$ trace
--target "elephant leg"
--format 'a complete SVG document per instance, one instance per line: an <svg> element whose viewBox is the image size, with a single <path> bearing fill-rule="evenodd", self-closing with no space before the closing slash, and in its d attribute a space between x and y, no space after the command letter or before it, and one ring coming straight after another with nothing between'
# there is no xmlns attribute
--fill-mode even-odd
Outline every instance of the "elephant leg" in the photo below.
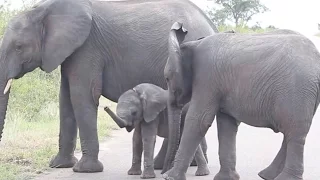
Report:
<svg viewBox="0 0 320 180"><path fill-rule="evenodd" d="M154 155L154 151L156 139L158 123L157 119L153 121L148 123L141 123L141 132L143 145L144 157L144 169L142 174L141 177L143 179L155 178L156 176L154 170L154 163L153 159Z"/></svg>
<svg viewBox="0 0 320 180"><path fill-rule="evenodd" d="M209 175L210 173L209 169L207 165L207 162L203 153L203 151L201 145L199 145L196 151L195 156L196 161L198 166L197 170L195 174L197 176L202 176Z"/></svg>
<svg viewBox="0 0 320 180"><path fill-rule="evenodd" d="M97 63L92 66L79 62L75 63L67 64L69 67L68 76L70 89L71 101L74 110L75 116L79 130L80 139L82 154L82 158L77 162L73 168L73 172L85 172L89 173L94 172L103 172L103 167L102 163L98 160L99 146L98 136L97 129L97 112L102 89L102 70L103 66ZM85 60L90 62L90 59L85 59ZM79 60L84 60L80 58ZM90 70L88 73L88 68Z"/></svg>
<svg viewBox="0 0 320 180"><path fill-rule="evenodd" d="M192 95L192 98L189 109L186 116L185 123L180 144L174 162L174 166L168 171L164 173L163 177L168 180L174 179L175 180L186 180L186 172L192 159L195 152L201 141L207 132L208 128L212 125L217 108L216 104L212 101L206 96L198 97L205 94L203 93L195 93L195 90Z"/></svg>
<svg viewBox="0 0 320 180"><path fill-rule="evenodd" d="M189 106L189 103L185 105L182 110L181 119L180 133L180 137L182 137L183 129L184 129L184 125L186 114L188 110ZM197 162L195 156L193 156L193 159L190 165L191 166L197 166Z"/></svg>
<svg viewBox="0 0 320 180"><path fill-rule="evenodd" d="M206 138L204 137L201 142L201 144L200 144L205 158L208 164L207 148L207 145Z"/></svg>
<svg viewBox="0 0 320 180"><path fill-rule="evenodd" d="M238 180L241 178L240 177L236 170L236 137L238 129L238 125L239 125L236 120L232 117L223 113L219 112L217 115L217 127L218 131L219 149L220 170L216 176L215 176L214 180Z"/></svg>
<svg viewBox="0 0 320 180"><path fill-rule="evenodd" d="M287 145L286 154L286 158L284 167L281 173L273 180L303 180L304 165L303 158L304 151L305 139L310 128L311 120L307 120L303 121L300 123L296 123L292 125L294 119L290 121L292 129L291 129L287 131L291 133L285 133L285 137Z"/></svg>
<svg viewBox="0 0 320 180"><path fill-rule="evenodd" d="M260 171L258 175L263 179L266 180L273 180L280 174L284 167L286 156L287 146L286 142L284 137L281 148L273 161L268 167L261 171Z"/></svg>
<svg viewBox="0 0 320 180"><path fill-rule="evenodd" d="M194 156L192 161L190 165L191 166L197 166L197 162L195 156Z"/></svg>
<svg viewBox="0 0 320 180"><path fill-rule="evenodd" d="M168 146L168 139L166 138L164 138L161 148L159 152L155 158L154 159L154 169L162 169L163 167L166 154Z"/></svg>
<svg viewBox="0 0 320 180"><path fill-rule="evenodd" d="M61 74L60 97L59 101L60 105L60 122L59 145L59 151L57 155L51 160L49 166L52 168L70 168L74 166L78 161L74 155L74 151L76 146L77 128L76 120L74 115L74 111L72 107L70 96L70 91L68 81L64 74L61 68Z"/></svg>
<svg viewBox="0 0 320 180"><path fill-rule="evenodd" d="M141 134L141 130L140 126L136 126L134 132L132 142L133 144L132 165L128 172L128 175L140 175L142 174L141 167L142 150L143 147Z"/></svg>
<svg viewBox="0 0 320 180"><path fill-rule="evenodd" d="M202 151L207 163L208 163L207 150L207 145L205 137L204 137L200 144ZM197 162L195 157L190 165L191 166L197 166Z"/></svg>

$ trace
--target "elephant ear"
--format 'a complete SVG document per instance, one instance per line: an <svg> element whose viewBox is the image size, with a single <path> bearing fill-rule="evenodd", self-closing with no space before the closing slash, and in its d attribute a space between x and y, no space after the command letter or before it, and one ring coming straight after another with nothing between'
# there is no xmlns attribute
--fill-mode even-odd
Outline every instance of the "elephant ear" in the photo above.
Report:
<svg viewBox="0 0 320 180"><path fill-rule="evenodd" d="M181 51L180 45L184 40L188 32L183 26L183 24L179 22L175 22L172 26L169 34L168 45L168 49L169 53L168 57L167 62L164 69L164 76L166 79L169 92L169 102L171 103L175 103L176 98L174 98L174 92L179 92L176 90L180 89L183 90L183 65Z"/></svg>
<svg viewBox="0 0 320 180"><path fill-rule="evenodd" d="M180 48L180 45L183 41L184 40L187 33L188 33L187 28L186 30L183 26L183 23L177 22L175 22L172 26L170 31L169 40L169 47L173 48L177 50L181 49Z"/></svg>
<svg viewBox="0 0 320 180"><path fill-rule="evenodd" d="M180 45L183 41L185 37L188 32L183 26L183 24L179 22L175 22L172 26L169 34L168 47L169 55L166 66L165 67L164 74L167 80L169 77L169 79L173 77L172 73L177 72L179 72L179 67L181 64L181 54Z"/></svg>
<svg viewBox="0 0 320 180"><path fill-rule="evenodd" d="M156 119L160 112L161 112L166 108L167 104L167 92L161 88L155 85L151 84L142 84L135 87L135 90L139 93L142 104L143 110L143 116L144 120L148 123Z"/></svg>
<svg viewBox="0 0 320 180"><path fill-rule="evenodd" d="M92 3L88 0L47 0L41 2L37 5L31 11L31 17L35 23L43 23L42 42L42 64L41 69L46 72L50 72L57 68L60 64L78 48L83 44L88 37L91 29L92 17Z"/></svg>

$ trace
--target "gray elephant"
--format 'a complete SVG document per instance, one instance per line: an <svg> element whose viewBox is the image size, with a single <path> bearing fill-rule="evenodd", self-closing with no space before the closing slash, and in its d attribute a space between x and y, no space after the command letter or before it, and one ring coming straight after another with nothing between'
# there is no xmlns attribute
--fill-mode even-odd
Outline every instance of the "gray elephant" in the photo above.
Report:
<svg viewBox="0 0 320 180"><path fill-rule="evenodd" d="M5 93L0 96L0 134L2 134L3 126L6 113L10 87L12 80L21 78L27 73L39 67L44 71L49 73L61 64L60 112L59 152L50 163L50 167L61 167L65 168L72 167L75 172L98 172L103 171L103 164L98 160L99 146L97 131L97 109L100 95L102 95L115 103L122 93L140 83L149 82L164 88L166 84L163 73L168 53L167 43L168 31L174 21L183 21L188 29L193 29L195 33L189 33L186 40L194 40L218 32L210 19L195 5L189 1L183 0L160 1L155 0L115 1L65 0L43 0L31 9L19 14L10 20L4 34L1 46L0 67L0 90ZM82 157L79 162L74 156L78 127L81 143Z"/></svg>
<svg viewBox="0 0 320 180"><path fill-rule="evenodd" d="M149 83L142 83L123 93L119 98L115 114L107 107L105 107L105 111L110 115L119 126L121 128L126 128L129 133L134 129L133 140L133 151L132 166L128 172L129 175L142 175L141 178L155 178L153 156L154 158L154 149L157 135L164 138L168 137L167 103L168 92L160 87ZM207 166L207 162L205 158L200 144L195 154L195 158L198 166L195 176L202 176L210 174ZM182 121L181 126L184 126L184 118L188 108L187 104L182 111ZM142 150L144 153L144 170L142 174L141 170L141 162ZM205 138L203 138L204 142Z"/></svg>
<svg viewBox="0 0 320 180"><path fill-rule="evenodd" d="M170 141L173 142L179 142L177 139L181 138L175 133L179 131L180 126L177 126L180 122L176 120L181 116L181 109L186 103L190 101L191 95L191 93L184 95L181 99L185 100L182 103L182 100L179 104L175 103L177 102L174 98L176 97L172 94L176 91L171 91L169 98L167 98L171 101L167 102L171 105L168 107L169 115L168 113L169 117L168 121L175 125L175 126L171 127L170 130L169 134L173 135L168 137L168 139L175 139ZM285 29L278 29L276 30L263 33L252 33L251 35L255 36L268 35L286 35L291 34L302 35L299 33L291 30ZM169 144L177 149L173 148L169 150L172 150L167 152L167 155L171 155L167 161L169 162L173 162L175 153L177 151L178 145L173 144ZM162 174L169 170L171 168L172 168L173 164L167 164L169 165L164 168L163 169ZM237 33L233 30L229 30L231 31L225 31L220 33ZM192 78L191 74L186 74L186 79L191 78ZM206 37L202 37L196 40L201 40L205 38ZM185 66L191 66L188 64L182 64ZM164 144L163 146L169 146L165 144ZM170 85L168 85L168 88L170 88ZM173 50L174 47L170 49ZM183 85L178 85L181 86Z"/></svg>
<svg viewBox="0 0 320 180"><path fill-rule="evenodd" d="M199 143L211 125L215 116L217 120L219 147L220 172L213 179L218 180L238 180L239 176L236 170L236 136L239 123L242 122L252 126L270 128L276 133L281 132L284 136L281 148L272 163L258 175L267 180L302 180L304 171L303 156L305 140L311 125L312 120L320 101L320 54L314 44L307 38L298 33L286 30L282 30L260 34L221 33L207 37L197 41L190 41L182 43L184 37L187 33L187 29L182 27L182 23L174 23L169 36L169 56L164 73L168 85L170 110L172 105L179 105L191 99L185 122L184 131L173 168L164 174L164 179L185 180L188 164Z"/></svg>

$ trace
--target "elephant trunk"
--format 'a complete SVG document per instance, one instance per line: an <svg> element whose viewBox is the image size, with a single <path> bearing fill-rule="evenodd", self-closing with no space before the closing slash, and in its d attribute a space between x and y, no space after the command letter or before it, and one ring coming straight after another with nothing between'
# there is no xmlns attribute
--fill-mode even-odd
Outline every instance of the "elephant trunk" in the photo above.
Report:
<svg viewBox="0 0 320 180"><path fill-rule="evenodd" d="M7 81L8 80L2 80L6 78L1 78L0 83L1 81L0 88L1 92L0 93L0 140L1 142L5 121L7 108L9 96L10 90L10 85L12 81L11 80Z"/></svg>
<svg viewBox="0 0 320 180"><path fill-rule="evenodd" d="M123 128L128 126L127 122L115 114L112 110L107 107L104 108L104 109L110 116L120 128Z"/></svg>
<svg viewBox="0 0 320 180"><path fill-rule="evenodd" d="M168 108L168 115L169 127L168 146L167 152L163 168L162 173L161 171L162 174L171 169L173 166L174 159L178 149L180 141L180 134L181 116L182 108L179 107L171 104L172 103L169 103Z"/></svg>
<svg viewBox="0 0 320 180"><path fill-rule="evenodd" d="M8 102L9 98L11 84L13 80L8 78L7 72L8 68L7 69L4 62L2 65L0 68L0 73L1 71L0 78L0 141L2 140L2 136L4 127L7 109ZM4 59L2 51L3 49L2 47L0 48L2 49L0 53L1 54L0 58L1 62L3 62ZM0 44L2 44L2 37L0 40Z"/></svg>

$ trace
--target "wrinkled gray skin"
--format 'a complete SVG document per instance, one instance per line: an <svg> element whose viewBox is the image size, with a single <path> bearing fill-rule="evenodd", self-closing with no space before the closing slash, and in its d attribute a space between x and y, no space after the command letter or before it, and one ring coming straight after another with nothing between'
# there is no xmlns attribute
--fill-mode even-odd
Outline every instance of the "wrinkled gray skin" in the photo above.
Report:
<svg viewBox="0 0 320 180"><path fill-rule="evenodd" d="M170 90L170 85L168 84L168 91L170 92L168 96L168 120L171 124L169 127L169 135L168 139L173 141L170 141L172 143L169 143L165 141L164 140L162 148L163 147L167 144L173 148L168 148L168 150L166 154L166 158L164 166L162 169L162 174L164 173L173 167L174 156L169 156L171 155L175 155L177 150L178 150L179 144L180 141L174 141L172 139L180 138L179 134L180 130L179 128L181 123L182 110L186 104L190 101L190 97L182 98L185 100L178 103L174 99L174 95L175 93L179 93L180 89L175 90ZM203 142L202 140L201 144L203 149L207 146L205 141ZM229 30L231 31L226 31L222 33L237 33L233 30ZM196 165L194 159L190 166L192 166ZM197 38L198 41L206 37L202 37L198 39ZM190 78L190 74L185 76L187 76L187 78ZM157 157L161 155L161 151L160 151ZM182 31L186 31L186 29L182 28ZM166 77L167 83L168 83L168 77ZM171 133L172 130L176 130L172 132ZM207 148L204 151L205 153ZM170 42L169 45L170 47Z"/></svg>
<svg viewBox="0 0 320 180"><path fill-rule="evenodd" d="M98 172L103 171L103 166L98 159L99 146L97 132L97 109L100 95L116 102L122 93L140 83L149 82L164 88L166 87L163 71L168 54L167 45L168 31L174 21L182 21L190 29L194 30L194 33L189 33L185 39L194 40L218 32L212 23L197 6L186 0L176 0L166 1L160 0L108 1L70 0L43 0L31 9L24 12L11 19L5 31L1 47L0 68L0 124L0 132L2 132L6 112L9 93L2 95L8 80L21 78L25 74L39 67L44 71L49 73L61 65L60 108L60 119L59 152L50 163L50 167L73 167L74 172ZM74 155L74 151L76 143L77 129L78 126L81 143L82 157L78 163Z"/></svg>
<svg viewBox="0 0 320 180"><path fill-rule="evenodd" d="M168 91L165 90L158 86L148 83L143 83L136 86L132 89L125 92L119 98L115 114L107 107L105 107L105 111L110 115L119 126L121 128L126 128L129 133L134 129L133 140L133 153L132 166L128 172L129 175L143 175L140 177L144 179L149 178L153 178L156 176L154 172L154 164L153 160L154 154L154 149L157 135L164 138L168 138L168 133L167 104ZM210 174L207 166L207 162L205 158L200 144L195 154L196 161L199 166L196 172L196 176L202 176ZM184 126L184 118L189 106L187 104L182 111L182 120L181 125ZM144 170L142 174L141 170L141 164L142 150L144 153ZM204 137L202 141L206 141Z"/></svg>
<svg viewBox="0 0 320 180"><path fill-rule="evenodd" d="M187 30L182 28L182 23L174 23L169 36L169 56L164 73L168 83L170 104L180 104L191 98L189 109L186 116L184 130L181 141L174 163L174 167L163 175L165 179L184 180L188 165L197 146L211 125L215 116L217 120L219 147L220 172L213 179L218 180L239 180L239 176L236 170L236 135L240 122L257 127L269 128L276 132L281 132L284 136L282 146L274 160L267 168L260 172L259 176L266 180L302 180L304 168L303 161L304 144L315 112L319 104L320 96L320 54L312 42L302 35L289 30L281 30L260 34L219 33L200 40L182 43L183 37L187 34Z"/></svg>

